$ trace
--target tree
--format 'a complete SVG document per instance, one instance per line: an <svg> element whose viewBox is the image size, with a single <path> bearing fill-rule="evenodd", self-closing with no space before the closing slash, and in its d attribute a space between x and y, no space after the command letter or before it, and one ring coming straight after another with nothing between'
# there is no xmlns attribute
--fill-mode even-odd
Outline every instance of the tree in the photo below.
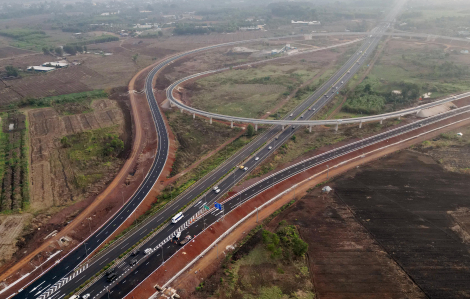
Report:
<svg viewBox="0 0 470 299"><path fill-rule="evenodd" d="M250 123L247 128L247 136L252 137L255 133L255 132L253 127Z"/></svg>
<svg viewBox="0 0 470 299"><path fill-rule="evenodd" d="M47 47L43 47L42 50L44 54L45 55L49 55L50 53L48 48Z"/></svg>
<svg viewBox="0 0 470 299"><path fill-rule="evenodd" d="M85 52L86 54L87 50L87 46L85 46L87 45L83 46L83 52Z"/></svg>
<svg viewBox="0 0 470 299"><path fill-rule="evenodd" d="M293 141L294 142L296 142L296 137L294 134L291 138Z"/></svg>
<svg viewBox="0 0 470 299"><path fill-rule="evenodd" d="M65 45L63 48L63 50L67 53L71 55L75 55L77 52L76 47L74 46L69 45Z"/></svg>
<svg viewBox="0 0 470 299"><path fill-rule="evenodd" d="M84 52L83 51L83 46L79 45L76 46L76 51L80 53Z"/></svg>
<svg viewBox="0 0 470 299"><path fill-rule="evenodd" d="M138 57L138 53L137 53L133 55L132 58L133 62L136 63Z"/></svg>
<svg viewBox="0 0 470 299"><path fill-rule="evenodd" d="M163 36L163 33L160 29L157 34L158 34L159 37Z"/></svg>
<svg viewBox="0 0 470 299"><path fill-rule="evenodd" d="M5 66L6 74L9 77L17 77L19 76L19 72L18 69L12 66Z"/></svg>
<svg viewBox="0 0 470 299"><path fill-rule="evenodd" d="M369 93L371 92L371 85L370 84L366 84L364 88L364 92Z"/></svg>
<svg viewBox="0 0 470 299"><path fill-rule="evenodd" d="M62 56L63 54L63 49L60 47L56 47L55 50L54 50L57 55Z"/></svg>

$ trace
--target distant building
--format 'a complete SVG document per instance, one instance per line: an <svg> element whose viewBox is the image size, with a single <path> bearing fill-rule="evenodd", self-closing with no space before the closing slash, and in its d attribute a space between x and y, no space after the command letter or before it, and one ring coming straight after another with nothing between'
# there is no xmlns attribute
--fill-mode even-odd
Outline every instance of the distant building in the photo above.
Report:
<svg viewBox="0 0 470 299"><path fill-rule="evenodd" d="M30 66L26 69L29 71L40 72L44 73L52 71L56 69L55 67L51 67L37 66Z"/></svg>
<svg viewBox="0 0 470 299"><path fill-rule="evenodd" d="M460 53L463 54L469 54L469 50L461 50Z"/></svg>
<svg viewBox="0 0 470 299"><path fill-rule="evenodd" d="M69 63L65 61L58 61L54 62L46 62L41 65L44 67L51 67L60 68L64 68L69 66Z"/></svg>
<svg viewBox="0 0 470 299"><path fill-rule="evenodd" d="M264 29L264 26L266 25L256 25L256 26L240 27L239 28L240 31L252 31Z"/></svg>
<svg viewBox="0 0 470 299"><path fill-rule="evenodd" d="M297 21L291 20L291 24L306 25L321 25L321 22L319 21Z"/></svg>

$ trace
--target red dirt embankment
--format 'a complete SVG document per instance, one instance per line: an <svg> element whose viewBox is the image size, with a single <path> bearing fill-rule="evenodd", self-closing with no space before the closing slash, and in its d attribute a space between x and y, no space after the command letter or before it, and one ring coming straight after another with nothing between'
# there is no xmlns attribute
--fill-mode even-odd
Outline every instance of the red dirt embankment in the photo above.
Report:
<svg viewBox="0 0 470 299"><path fill-rule="evenodd" d="M326 165L321 164L291 178L262 193L239 207L227 215L225 219L214 224L208 229L196 237L193 241L177 254L169 259L166 263L152 274L125 298L147 298L155 292L154 284L163 285L171 278L193 260L205 249L234 224L257 207L296 184L304 182L295 188L295 196L305 196L307 190L328 179L327 176ZM370 146L329 161L329 177L337 175L364 163L372 161L391 153L405 148L461 126L470 125L470 112L450 118ZM211 274L213 269L217 266L216 260L217 250L214 248L171 284L181 293L188 294L207 276ZM231 245L243 237L245 233L256 226L256 214L243 223L224 239L220 241L218 248L220 254L226 246ZM259 211L259 220L265 218L294 197L294 192L290 192L269 206ZM312 154L312 156L325 152L323 148ZM457 120L462 122L454 124ZM433 129L437 131L428 132Z"/></svg>
<svg viewBox="0 0 470 299"><path fill-rule="evenodd" d="M123 198L130 198L140 185L151 166L157 146L157 137L149 107L145 94L130 94L130 102L132 110L131 116L133 121L133 144L130 156L118 174L102 193L95 197L88 199L68 208L77 210L78 216L55 236L50 238L45 242L39 245L36 250L30 253L8 270L4 271L0 277L0 281L10 284L26 273L35 271L29 262L34 259L38 263L57 250L64 250L41 268L46 269L55 263L57 259L61 258L89 236L91 231L95 231L120 209L123 203ZM133 77L129 84L129 90L142 90L145 80L148 73L158 62L142 70ZM157 194L163 185L157 183L137 210L136 217L142 215L151 205L155 200ZM171 165L174 159L174 138L169 131L170 151L167 163L160 177L165 177L169 175ZM73 236L73 241L65 247L58 246L58 240L65 236ZM109 240L131 225L132 220L128 220L107 240ZM7 296L31 281L25 281L14 286L3 295ZM33 272L31 277L37 278L39 274Z"/></svg>

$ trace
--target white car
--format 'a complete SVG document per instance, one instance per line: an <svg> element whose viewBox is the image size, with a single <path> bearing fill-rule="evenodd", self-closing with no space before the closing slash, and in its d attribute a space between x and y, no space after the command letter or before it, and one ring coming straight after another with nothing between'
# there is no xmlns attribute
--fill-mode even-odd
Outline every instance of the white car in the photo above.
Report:
<svg viewBox="0 0 470 299"><path fill-rule="evenodd" d="M218 189L216 190L215 191L216 195L217 194L222 190Z"/></svg>
<svg viewBox="0 0 470 299"><path fill-rule="evenodd" d="M272 148L272 146L270 146L269 145L268 150L271 150Z"/></svg>
<svg viewBox="0 0 470 299"><path fill-rule="evenodd" d="M219 189L218 186L214 186L213 189L213 191L217 191L215 190Z"/></svg>
<svg viewBox="0 0 470 299"><path fill-rule="evenodd" d="M90 298L90 294L86 294L82 296L82 299L86 299Z"/></svg>
<svg viewBox="0 0 470 299"><path fill-rule="evenodd" d="M293 114L290 114L290 117L293 117Z"/></svg>
<svg viewBox="0 0 470 299"><path fill-rule="evenodd" d="M153 251L153 249L152 248L148 248L144 250L145 255L148 255L152 253Z"/></svg>
<svg viewBox="0 0 470 299"><path fill-rule="evenodd" d="M259 157L255 157L255 161L258 161L259 159Z"/></svg>
<svg viewBox="0 0 470 299"><path fill-rule="evenodd" d="M248 169L248 167L246 167L245 166L244 171L247 171Z"/></svg>

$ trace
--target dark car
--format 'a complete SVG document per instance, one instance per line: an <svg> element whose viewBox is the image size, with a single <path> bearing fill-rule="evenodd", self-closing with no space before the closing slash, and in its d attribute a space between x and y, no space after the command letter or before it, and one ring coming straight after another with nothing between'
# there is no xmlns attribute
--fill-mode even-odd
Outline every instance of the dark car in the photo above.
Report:
<svg viewBox="0 0 470 299"><path fill-rule="evenodd" d="M105 273L106 276L108 276L115 272L115 268L109 268Z"/></svg>
<svg viewBox="0 0 470 299"><path fill-rule="evenodd" d="M111 282L115 280L116 278L117 280L117 276L116 273L112 272L114 273L111 273L111 274L107 276L107 281Z"/></svg>
<svg viewBox="0 0 470 299"><path fill-rule="evenodd" d="M135 266L133 265L137 264L138 260L137 262L137 259L132 259L129 264L131 265L129 266Z"/></svg>
<svg viewBox="0 0 470 299"><path fill-rule="evenodd" d="M140 250L136 250L132 252L131 255L132 256L137 256L140 252Z"/></svg>

